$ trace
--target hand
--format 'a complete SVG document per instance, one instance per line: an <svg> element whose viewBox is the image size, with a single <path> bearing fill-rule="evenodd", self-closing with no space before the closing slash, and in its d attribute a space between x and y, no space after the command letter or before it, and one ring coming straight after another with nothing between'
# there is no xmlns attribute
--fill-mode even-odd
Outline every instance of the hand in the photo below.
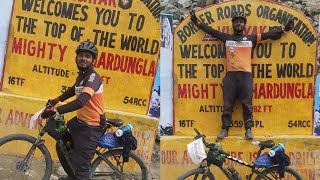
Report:
<svg viewBox="0 0 320 180"><path fill-rule="evenodd" d="M44 108L46 109L42 112L41 117L41 118L45 119L54 115L58 113L56 109L54 108Z"/></svg>
<svg viewBox="0 0 320 180"><path fill-rule="evenodd" d="M54 98L56 99L49 99L47 102L46 107L53 107L59 102L59 98Z"/></svg>
<svg viewBox="0 0 320 180"><path fill-rule="evenodd" d="M290 19L286 25L285 24L284 31L287 31L285 32L292 30L294 26L294 23L292 19L291 20Z"/></svg>
<svg viewBox="0 0 320 180"><path fill-rule="evenodd" d="M195 14L194 10L192 10L191 12L190 10L191 20L197 27L200 23L200 22L196 15Z"/></svg>

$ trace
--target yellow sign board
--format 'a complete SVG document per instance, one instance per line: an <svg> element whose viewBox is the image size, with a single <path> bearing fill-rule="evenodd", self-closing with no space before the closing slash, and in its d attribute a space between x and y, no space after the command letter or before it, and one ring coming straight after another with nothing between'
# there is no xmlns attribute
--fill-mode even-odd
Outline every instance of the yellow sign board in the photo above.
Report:
<svg viewBox="0 0 320 180"><path fill-rule="evenodd" d="M23 97L19 97L1 93L0 96L0 104L2 105L0 108L0 138L7 135L12 134L27 134L37 138L39 131L40 125L36 122L33 129L29 129L30 120L34 113L43 108L46 102L36 99L27 98ZM105 113L108 118L114 119L112 118L123 119L124 124L131 123L134 125L133 134L136 138L138 143L138 147L135 151L146 163L149 167L151 159L153 152L154 141L156 136L156 130L159 124L158 119L154 118L144 115L140 115L129 113L116 112L112 111L108 111ZM53 138L46 134L43 138L45 141L45 145L49 150L51 155L54 160L57 160L55 145L56 142ZM68 113L64 116L66 121L70 120L76 113ZM10 149L10 152L17 152L14 150L21 150L21 147L18 143L17 146ZM39 117L43 125L45 124L45 120L43 120ZM109 130L115 131L116 127Z"/></svg>
<svg viewBox="0 0 320 180"><path fill-rule="evenodd" d="M295 169L302 177L302 179L316 179L320 177L320 155L319 151L320 145L319 137L305 136L299 136L283 137L279 136L272 139L277 144L281 142L285 142L285 152L290 158L292 164L288 167ZM194 164L193 164L187 150L187 144L195 140L190 137L184 137L178 136L166 137L162 136L161 138L160 167L161 179L166 180L175 180L184 173L198 167ZM238 159L251 164L255 161L259 147L251 145L251 141L232 138L226 138L221 143L223 150ZM251 169L230 160L226 160L225 167L232 166L241 174L242 179L246 179L246 175L250 175ZM228 180L219 168L213 165L209 167L216 179L223 180ZM215 142L215 138L208 137L206 141L211 143ZM270 140L269 138L258 138L254 141L261 141ZM265 149L263 153L271 151L269 149ZM256 178L255 174L252 179Z"/></svg>
<svg viewBox="0 0 320 180"><path fill-rule="evenodd" d="M78 1L59 0L55 1L44 0L42 1L24 0L14 2L5 63L4 77L2 87L3 92L12 94L43 98L52 98L59 95L73 85L77 76L77 68L75 62L75 50L79 43L88 39L96 43L99 53L95 67L102 78L104 83L106 108L120 110L142 114L147 114L148 106L153 83L156 73L159 49L159 24L158 20L161 8L159 2L155 1L144 2L131 0L127 1L120 0Z"/></svg>
<svg viewBox="0 0 320 180"><path fill-rule="evenodd" d="M253 49L251 66L254 84L253 89L253 112L254 126L253 131L255 135L278 135L285 134L290 135L295 134L308 135L312 134L313 118L313 102L315 85L314 81L317 55L317 34L309 20L299 11L276 3L264 1L249 1L239 0L217 4L200 10L196 12L197 17L212 28L222 32L233 34L231 18L232 12L242 11L247 17L245 34L258 34L267 32L277 26L284 26L289 19L294 19L294 26L292 31L283 34L279 40L267 40L259 42ZM190 135L195 127L209 135L218 135L222 125L221 116L223 111L222 80L226 73L225 47L223 43L200 29L188 17L177 27L174 33L174 56L173 60L174 72L174 127L176 135ZM232 126L228 135L244 135L244 127L241 104L237 101L232 118Z"/></svg>

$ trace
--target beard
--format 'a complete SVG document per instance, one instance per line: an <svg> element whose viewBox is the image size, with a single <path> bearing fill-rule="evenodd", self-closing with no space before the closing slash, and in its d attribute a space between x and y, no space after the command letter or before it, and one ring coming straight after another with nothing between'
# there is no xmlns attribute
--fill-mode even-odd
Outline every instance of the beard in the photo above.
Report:
<svg viewBox="0 0 320 180"><path fill-rule="evenodd" d="M240 26L241 27L238 26L233 28L235 33L237 34L241 34L244 30L244 28Z"/></svg>
<svg viewBox="0 0 320 180"><path fill-rule="evenodd" d="M93 66L94 65L90 64L84 67L79 65L80 64L76 63L77 65L77 67L80 72L84 72L93 67Z"/></svg>

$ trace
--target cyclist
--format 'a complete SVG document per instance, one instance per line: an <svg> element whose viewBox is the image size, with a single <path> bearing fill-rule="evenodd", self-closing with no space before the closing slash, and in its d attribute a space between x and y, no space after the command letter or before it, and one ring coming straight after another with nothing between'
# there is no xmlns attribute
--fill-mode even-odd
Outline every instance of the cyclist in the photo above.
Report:
<svg viewBox="0 0 320 180"><path fill-rule="evenodd" d="M265 33L248 35L244 34L245 27L247 20L245 14L242 12L234 12L232 18L232 26L235 34L229 34L220 32L210 27L198 19L194 11L190 11L191 19L195 25L207 33L225 43L226 53L226 65L227 73L223 80L223 90L224 110L222 116L222 129L218 137L221 139L227 137L229 128L231 126L231 122L233 109L236 99L240 99L242 104L245 129L246 129L245 136L248 139L252 139L253 135L250 128L253 126L252 104L253 90L253 81L251 65L251 55L252 49L258 42L269 38L275 40L279 39L284 32L287 32L293 29L293 21L290 20L284 28L285 29L277 28Z"/></svg>
<svg viewBox="0 0 320 180"><path fill-rule="evenodd" d="M89 174L91 162L94 156L98 140L102 135L106 120L104 115L103 88L102 80L98 73L94 70L93 65L97 58L98 50L94 44L88 40L80 43L76 50L76 64L79 71L78 76L74 85L64 93L57 98L48 100L48 104L55 106L59 101L63 102L76 94L76 99L64 105L55 108L45 109L42 114L42 118L51 117L57 113L62 114L73 111L76 111L76 117L72 118L67 124L70 133L72 138L72 144L73 148L70 152L72 164L75 174L71 173L70 168L61 155L62 151L57 148L57 152L61 163L69 176L59 179L89 179Z"/></svg>

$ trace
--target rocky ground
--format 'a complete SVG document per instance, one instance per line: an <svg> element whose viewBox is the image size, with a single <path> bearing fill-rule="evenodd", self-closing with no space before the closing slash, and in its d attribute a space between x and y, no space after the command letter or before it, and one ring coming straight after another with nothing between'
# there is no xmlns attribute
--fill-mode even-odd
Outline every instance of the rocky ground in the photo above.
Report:
<svg viewBox="0 0 320 180"><path fill-rule="evenodd" d="M156 141L155 144L155 145L152 158L151 160L150 171L149 169L150 175L150 179L155 180L160 180L160 141Z"/></svg>

